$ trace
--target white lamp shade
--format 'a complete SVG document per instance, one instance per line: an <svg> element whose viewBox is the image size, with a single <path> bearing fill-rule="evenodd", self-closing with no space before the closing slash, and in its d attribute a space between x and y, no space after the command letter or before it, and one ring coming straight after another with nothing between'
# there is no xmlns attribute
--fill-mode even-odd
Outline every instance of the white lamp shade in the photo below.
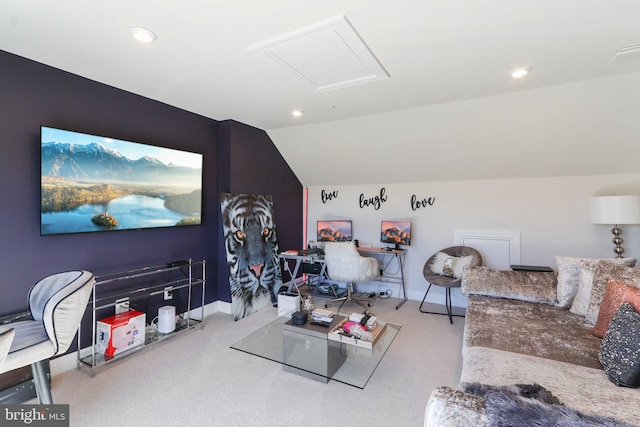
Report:
<svg viewBox="0 0 640 427"><path fill-rule="evenodd" d="M640 197L635 195L629 196L622 196L610 195L612 196L593 197L589 200L590 222L596 224L640 224Z"/></svg>

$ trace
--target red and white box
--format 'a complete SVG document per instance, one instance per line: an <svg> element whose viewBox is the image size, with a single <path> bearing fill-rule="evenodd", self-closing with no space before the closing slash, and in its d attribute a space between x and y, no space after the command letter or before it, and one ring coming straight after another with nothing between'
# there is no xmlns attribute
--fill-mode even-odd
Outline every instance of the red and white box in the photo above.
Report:
<svg viewBox="0 0 640 427"><path fill-rule="evenodd" d="M127 312L122 313L97 321L96 332L96 352L104 354L106 361L112 358L117 354L119 354L134 347L144 344L145 340L146 314L138 311L132 310Z"/></svg>

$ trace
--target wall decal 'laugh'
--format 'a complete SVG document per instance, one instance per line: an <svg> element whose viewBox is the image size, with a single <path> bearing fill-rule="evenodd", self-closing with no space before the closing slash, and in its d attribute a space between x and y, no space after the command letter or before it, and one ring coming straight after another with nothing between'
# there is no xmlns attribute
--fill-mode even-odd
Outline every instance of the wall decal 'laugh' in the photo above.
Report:
<svg viewBox="0 0 640 427"><path fill-rule="evenodd" d="M381 204L387 202L387 197L385 194L385 188L383 187L380 191L379 195L374 196L366 199L363 193L360 194L359 203L360 209L368 206L373 206L375 210L380 210Z"/></svg>

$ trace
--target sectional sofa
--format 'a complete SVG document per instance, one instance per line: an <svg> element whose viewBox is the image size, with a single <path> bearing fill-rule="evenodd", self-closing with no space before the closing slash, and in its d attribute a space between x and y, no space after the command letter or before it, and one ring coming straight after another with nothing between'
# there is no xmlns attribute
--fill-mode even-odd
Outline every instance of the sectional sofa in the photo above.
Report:
<svg viewBox="0 0 640 427"><path fill-rule="evenodd" d="M628 311L637 315L640 308L640 269L633 268L636 259L603 260L557 257L557 272L504 271L482 267L466 267L462 282L462 291L468 298L462 355L463 361L460 382L456 388L440 387L433 390L426 407L424 425L429 427L526 425L547 426L559 425L572 426L609 425L613 426L640 425L640 389L618 385L621 364L611 367L609 361L622 345L635 361L622 364L622 370L633 369L639 374L640 352L637 336L640 331L613 333L613 329L627 326L621 308L636 304ZM624 286L625 293L613 289L613 284ZM604 338L594 335L594 327ZM607 369L603 369L602 356Z"/></svg>

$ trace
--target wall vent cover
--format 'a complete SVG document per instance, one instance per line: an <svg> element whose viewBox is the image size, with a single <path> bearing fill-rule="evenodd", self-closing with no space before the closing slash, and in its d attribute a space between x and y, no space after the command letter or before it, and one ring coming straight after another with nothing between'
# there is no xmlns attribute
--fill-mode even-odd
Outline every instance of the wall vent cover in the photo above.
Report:
<svg viewBox="0 0 640 427"><path fill-rule="evenodd" d="M247 48L258 53L297 80L318 93L389 78L388 74L353 28L344 15L317 24Z"/></svg>

